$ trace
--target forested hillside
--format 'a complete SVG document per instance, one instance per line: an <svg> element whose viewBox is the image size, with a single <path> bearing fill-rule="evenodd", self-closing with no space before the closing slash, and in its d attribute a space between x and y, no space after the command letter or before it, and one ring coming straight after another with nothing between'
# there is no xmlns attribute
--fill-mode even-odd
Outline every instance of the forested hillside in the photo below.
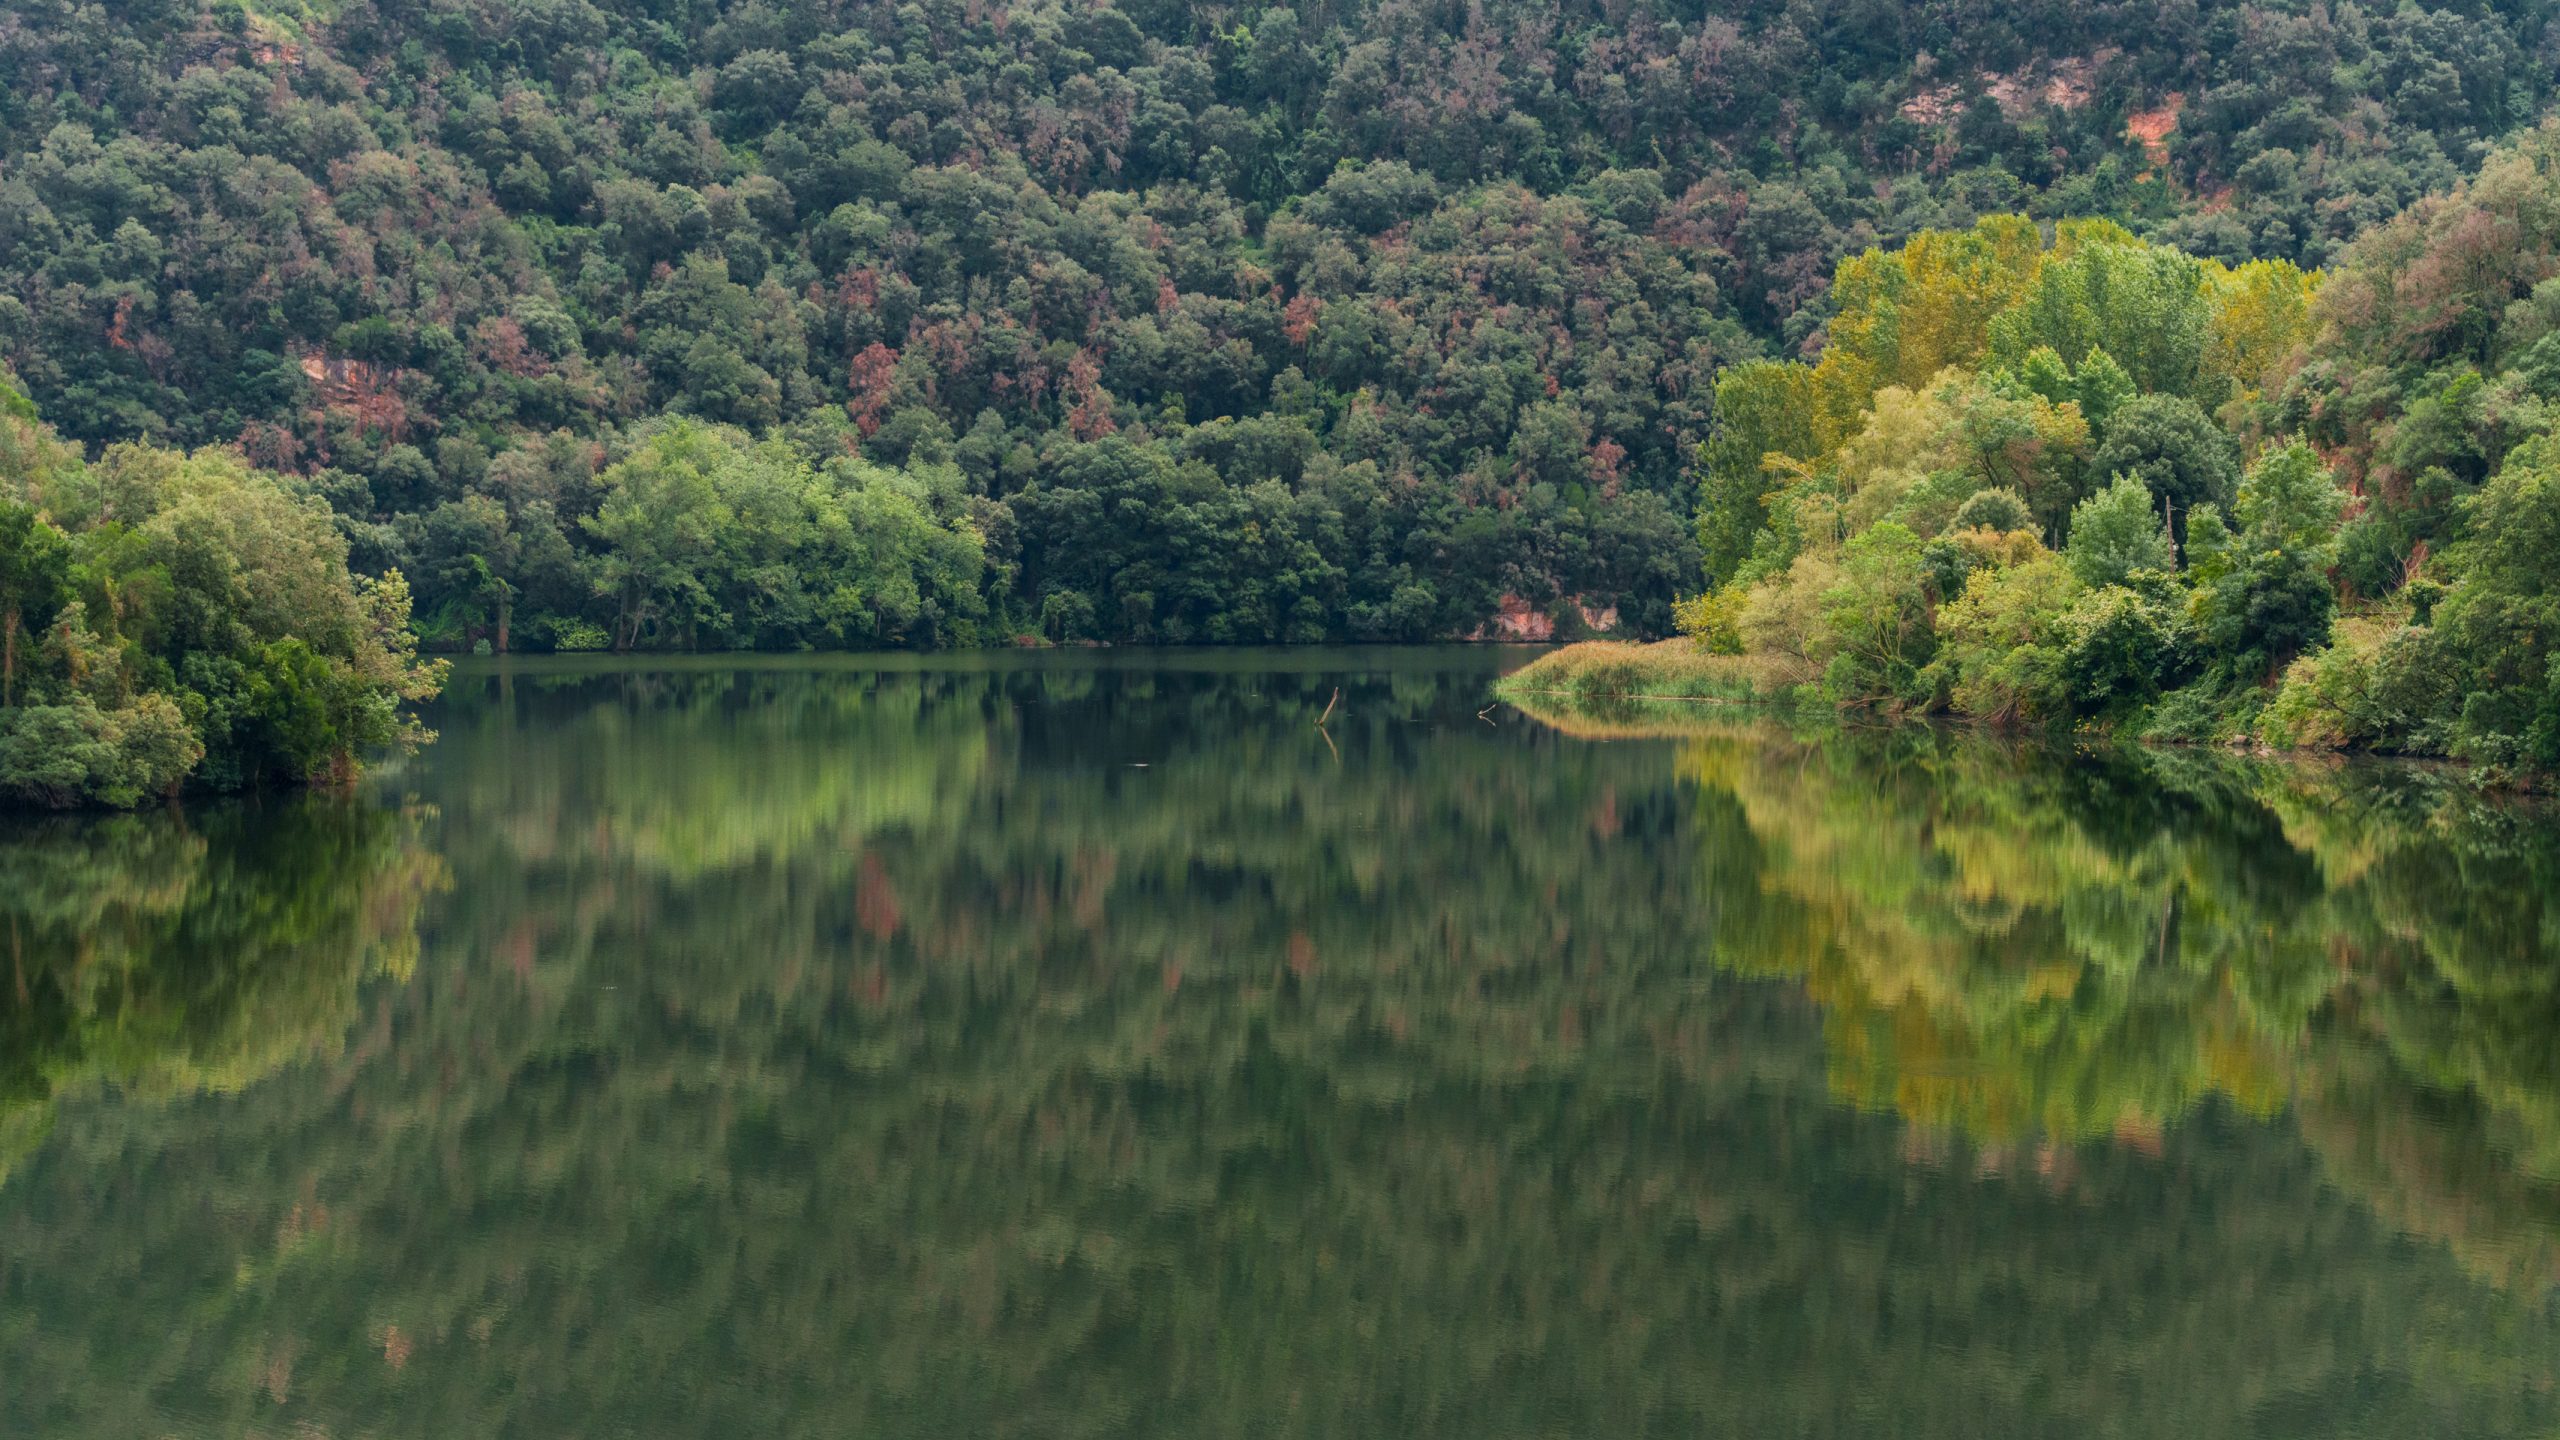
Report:
<svg viewBox="0 0 2560 1440"><path fill-rule="evenodd" d="M1835 278L1827 342L1816 362L1748 362L1719 374L1717 431L1703 450L1699 539L1709 588L1679 610L1696 647L1567 649L1505 682L1516 695L1731 698L1904 712L1947 711L1998 724L2110 730L2156 738L2454 755L2518 777L2560 770L2560 210L2560 125L2545 125L2490 158L2476 178L2368 232L2325 273L2265 259L2230 268L2098 222L1995 217L1846 260Z"/></svg>
<svg viewBox="0 0 2560 1440"><path fill-rule="evenodd" d="M1691 523L1720 368L1820 353L1840 260L1990 214L2107 218L2204 259L2330 264L2352 237L2474 170L2485 145L2542 112L2554 63L2549 6L2041 3L1975 8L1826 0L1700 7L1665 3L1040 4L530 0L139 0L111 5L25 0L0 17L0 351L46 418L74 441L236 446L334 507L358 569L406 571L430 645L538 648L934 645L1010 638L1206 641L1425 638L1593 619L1658 633L1702 579Z"/></svg>

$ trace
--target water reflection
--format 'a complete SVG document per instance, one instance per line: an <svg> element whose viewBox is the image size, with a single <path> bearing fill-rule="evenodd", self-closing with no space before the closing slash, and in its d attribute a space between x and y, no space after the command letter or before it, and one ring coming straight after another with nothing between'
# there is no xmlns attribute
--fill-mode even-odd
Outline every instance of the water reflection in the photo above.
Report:
<svg viewBox="0 0 2560 1440"><path fill-rule="evenodd" d="M2560 869L2560 825L2547 809L2489 802L2444 775L2412 768L2257 763L2195 752L2141 752L2025 767L2011 748L1942 733L1834 737L1798 744L1740 730L1691 739L1679 761L1707 804L1732 806L1762 848L1763 913L1719 939L1725 964L1798 978L1822 1009L1831 1086L1843 1098L1994 1143L2100 1138L2148 1148L2211 1094L2261 1116L2291 1107L2336 1180L2405 1225L2446 1238L2466 1263L2504 1284L2560 1285Z"/></svg>
<svg viewBox="0 0 2560 1440"><path fill-rule="evenodd" d="M257 803L221 803L190 817L170 814L0 819L0 938L9 972L0 999L0 1178L50 1131L59 1095L86 1095L105 1083L145 1098L241 1088L296 1056L337 1046L353 1019L359 982L380 971L405 978L415 966L420 902L442 882L442 867L420 844L417 817L330 796Z"/></svg>
<svg viewBox="0 0 2560 1440"><path fill-rule="evenodd" d="M0 1190L0 1379L34 1435L1423 1434L2533 1434L2555 1423L2553 827L2396 770L2307 773L2195 755L2047 763L1946 737L1806 741L1733 731L1599 745L1481 709L1483 656L1041 660L902 670L693 668L468 676L437 721L445 737L386 792L419 800L453 887L426 909L415 976L333 991L344 1048L223 1093L117 1102L66 1091L56 1134ZM219 890L265 912L246 871Z"/></svg>

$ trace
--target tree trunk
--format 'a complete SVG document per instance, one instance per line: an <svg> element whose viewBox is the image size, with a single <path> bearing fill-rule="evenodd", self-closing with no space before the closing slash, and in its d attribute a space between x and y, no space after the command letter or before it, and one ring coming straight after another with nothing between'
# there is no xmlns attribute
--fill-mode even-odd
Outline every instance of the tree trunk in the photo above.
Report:
<svg viewBox="0 0 2560 1440"><path fill-rule="evenodd" d="M511 603L511 594L502 591L496 602L496 623L495 646L496 652L502 655L508 653L510 647Z"/></svg>
<svg viewBox="0 0 2560 1440"><path fill-rule="evenodd" d="M0 614L0 707L14 705L14 675L18 636L22 622L21 610L13 604Z"/></svg>

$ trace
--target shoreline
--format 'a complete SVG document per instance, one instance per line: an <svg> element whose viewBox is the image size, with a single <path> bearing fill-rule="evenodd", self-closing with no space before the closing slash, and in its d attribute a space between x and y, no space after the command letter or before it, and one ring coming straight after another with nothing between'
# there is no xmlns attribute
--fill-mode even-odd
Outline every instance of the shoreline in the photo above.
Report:
<svg viewBox="0 0 2560 1440"><path fill-rule="evenodd" d="M2477 763L2451 755L2323 746L2280 746L2242 737L2225 740L2144 735L2125 725L2036 726L2007 725L1955 713L1916 711L1897 714L1809 705L1787 692L1774 693L1742 672L1753 670L1785 680L1786 692L1813 681L1811 674L1762 657L1708 654L1684 639L1644 643L1589 641L1558 647L1495 682L1495 696L1541 724L1594 739L1584 726L1618 729L1625 739L1632 715L1611 715L1611 708L1692 707L1735 714L1748 711L1773 724L1814 715L1858 729L1883 730L1914 727L1957 730L2029 744L2084 745L2212 752L2272 761L2382 762L2451 772L2484 793L2549 797L2552 777L2529 772L2485 775Z"/></svg>

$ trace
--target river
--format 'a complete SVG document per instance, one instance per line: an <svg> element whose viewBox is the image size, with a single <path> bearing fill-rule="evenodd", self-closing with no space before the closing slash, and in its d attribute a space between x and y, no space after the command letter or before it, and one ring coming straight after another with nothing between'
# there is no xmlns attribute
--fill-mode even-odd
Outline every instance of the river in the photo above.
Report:
<svg viewBox="0 0 2560 1440"><path fill-rule="evenodd" d="M343 795L192 805L183 814L10 822L0 846L0 1432L35 1437L389 1436L2551 1436L2560 1419L2560 819L2414 767L2273 765L2187 752L2049 755L1939 731L1789 735L1710 717L1667 736L1546 725L1487 701L1517 651L1451 649L466 665L429 717L441 739Z"/></svg>

